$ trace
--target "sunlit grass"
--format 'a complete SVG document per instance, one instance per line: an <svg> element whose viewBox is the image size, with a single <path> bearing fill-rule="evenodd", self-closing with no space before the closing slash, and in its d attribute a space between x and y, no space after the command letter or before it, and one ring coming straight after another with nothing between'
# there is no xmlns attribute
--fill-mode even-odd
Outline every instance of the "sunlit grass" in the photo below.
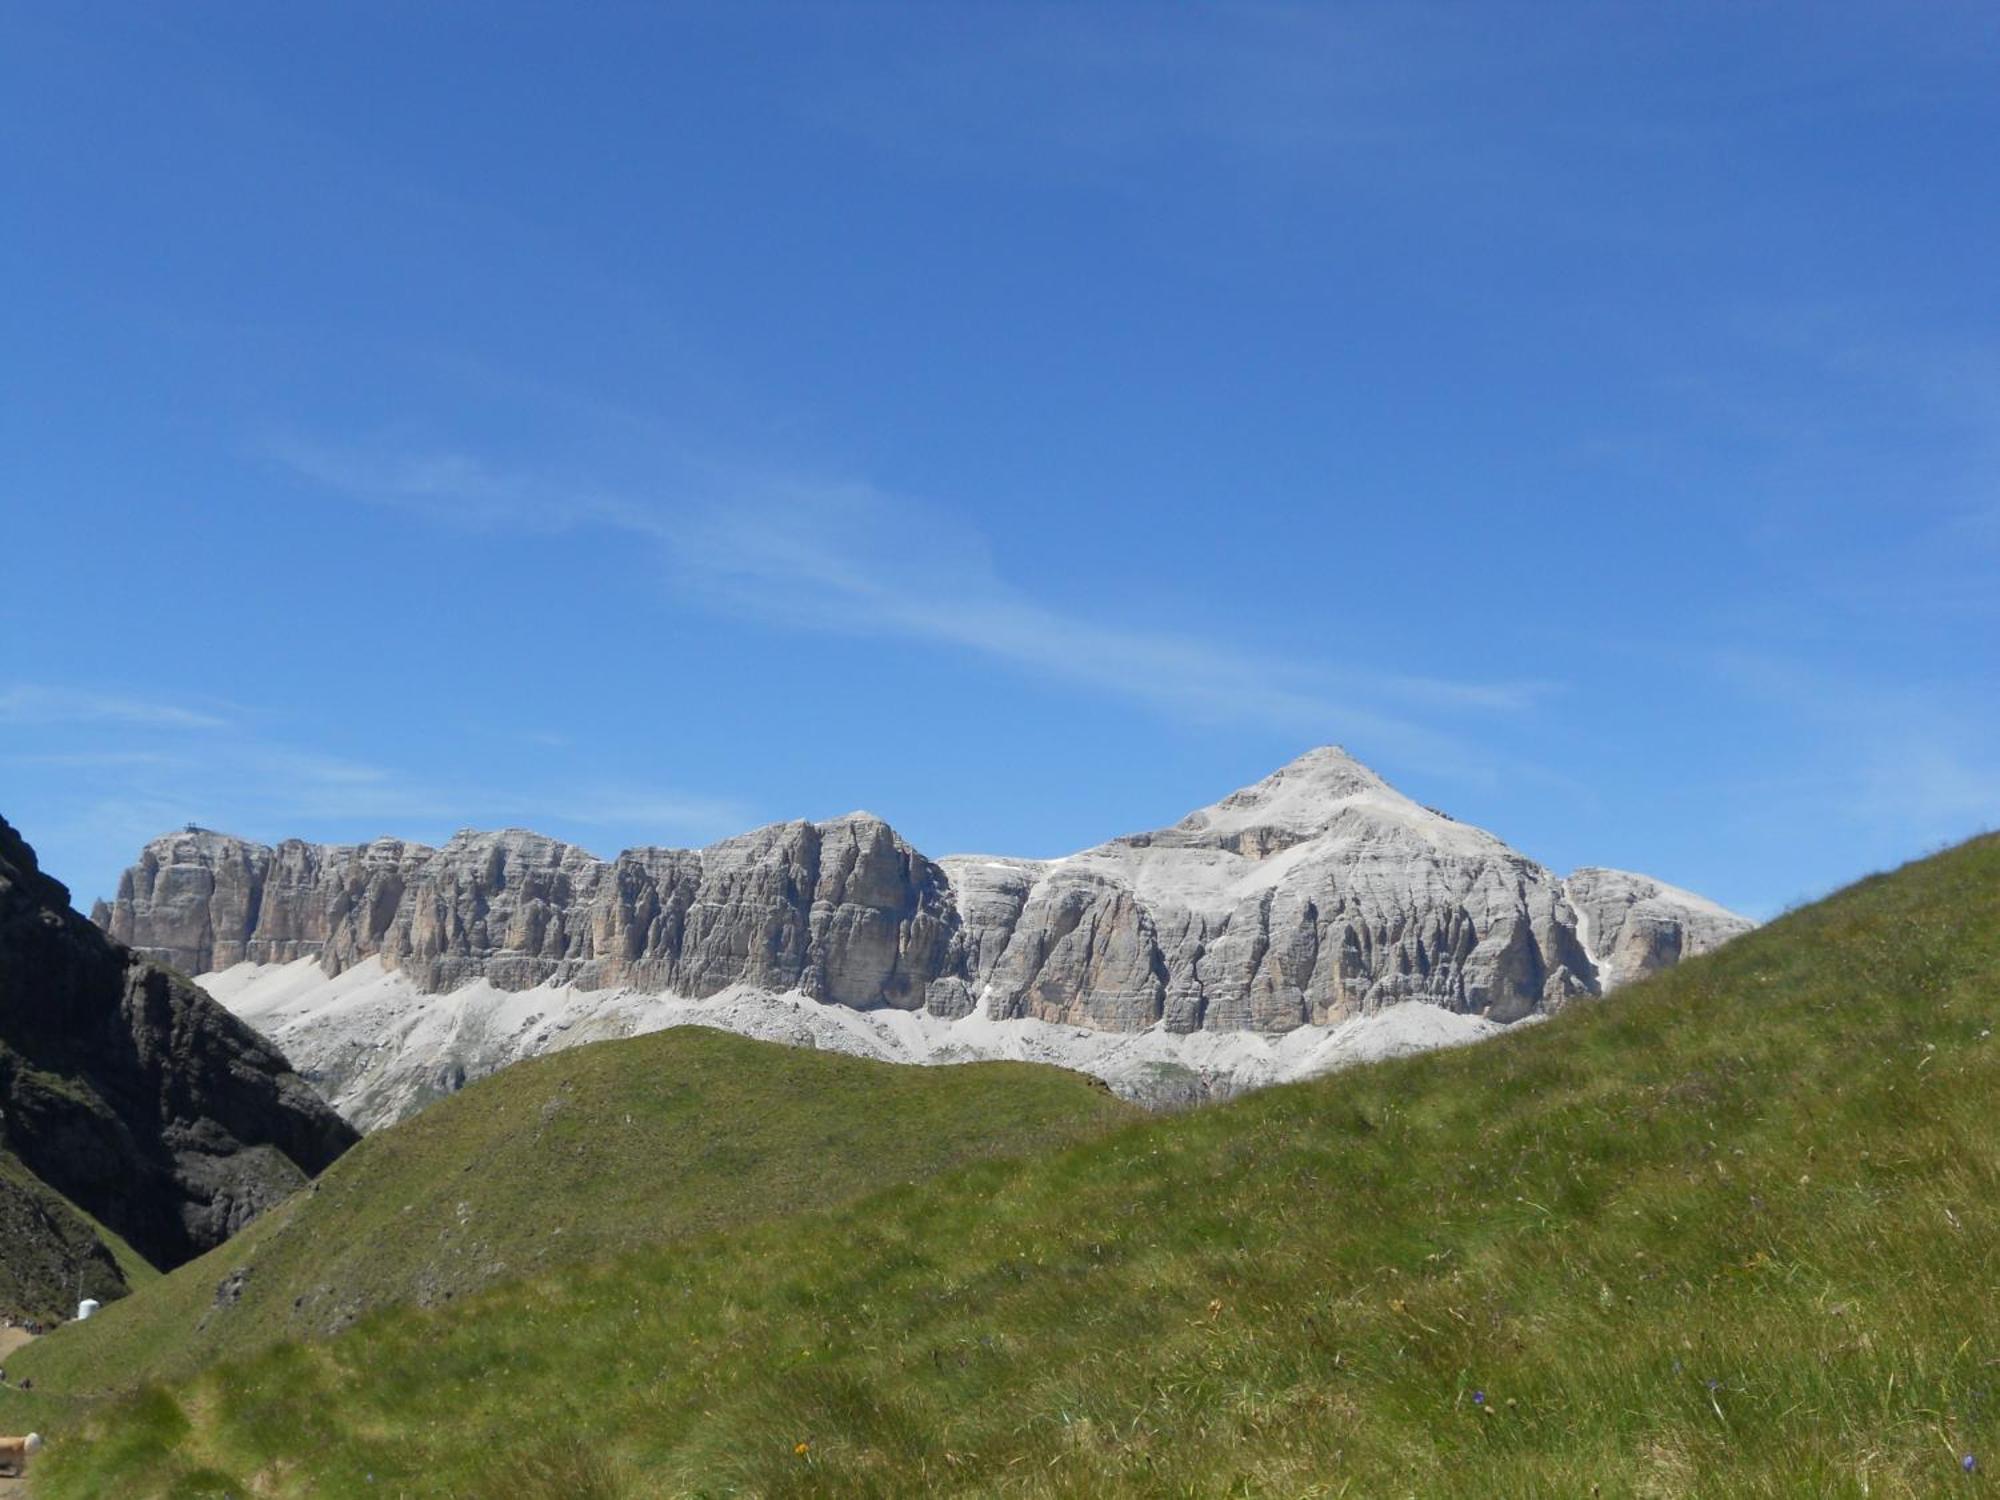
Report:
<svg viewBox="0 0 2000 1500"><path fill-rule="evenodd" d="M442 1312L384 1312L333 1342L279 1347L104 1411L51 1448L40 1495L192 1495L197 1472L237 1494L479 1496L524 1493L509 1476L588 1457L586 1495L902 1495L906 1493L1445 1496L1980 1494L2000 1455L2000 839L1986 839L1843 893L1620 997L1473 1049L1378 1065L863 1199L630 1255L611 1266L508 1283Z"/></svg>
<svg viewBox="0 0 2000 1500"><path fill-rule="evenodd" d="M1091 1135L1139 1114L1090 1080L1053 1068L997 1062L950 1070L899 1068L696 1028L568 1050L518 1065L360 1143L316 1182L228 1242L81 1325L68 1325L9 1362L41 1390L81 1396L188 1372L217 1356L246 1354L286 1335L322 1336L385 1304L446 1305L487 1283L591 1262L693 1233L848 1201L888 1182L923 1179L954 1165Z"/></svg>

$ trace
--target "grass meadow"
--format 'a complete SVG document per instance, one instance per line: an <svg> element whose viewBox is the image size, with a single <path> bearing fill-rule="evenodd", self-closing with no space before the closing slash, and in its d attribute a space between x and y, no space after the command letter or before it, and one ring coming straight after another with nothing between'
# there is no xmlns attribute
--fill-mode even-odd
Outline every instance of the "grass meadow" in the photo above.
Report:
<svg viewBox="0 0 2000 1500"><path fill-rule="evenodd" d="M63 1412L33 1493L45 1500L219 1496L517 1497L764 1496L1889 1496L1990 1494L2000 1453L2000 842L1988 837L1847 890L1665 975L1478 1047L1379 1064L903 1181L829 1207L774 1213L489 1286L444 1306L384 1306L333 1339L287 1339Z"/></svg>

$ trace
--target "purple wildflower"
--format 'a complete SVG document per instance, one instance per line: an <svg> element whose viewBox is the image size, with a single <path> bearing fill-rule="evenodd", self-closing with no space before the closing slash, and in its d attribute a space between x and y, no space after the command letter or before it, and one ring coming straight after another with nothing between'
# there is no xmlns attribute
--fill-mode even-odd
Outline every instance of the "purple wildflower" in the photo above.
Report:
<svg viewBox="0 0 2000 1500"><path fill-rule="evenodd" d="M1475 1405L1484 1405L1486 1400L1486 1395L1483 1389L1473 1391L1471 1399Z"/></svg>
<svg viewBox="0 0 2000 1500"><path fill-rule="evenodd" d="M1961 1460L1961 1469L1969 1474L1977 1471L1978 1465L1975 1455L1967 1452Z"/></svg>

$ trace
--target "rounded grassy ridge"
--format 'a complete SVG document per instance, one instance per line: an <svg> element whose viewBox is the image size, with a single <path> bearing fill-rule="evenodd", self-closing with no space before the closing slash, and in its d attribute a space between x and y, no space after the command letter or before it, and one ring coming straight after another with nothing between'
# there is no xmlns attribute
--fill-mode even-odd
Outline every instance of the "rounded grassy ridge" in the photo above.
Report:
<svg viewBox="0 0 2000 1500"><path fill-rule="evenodd" d="M334 1334L377 1306L446 1306L487 1283L597 1261L692 1233L832 1204L982 1157L1072 1140L1138 1114L1091 1080L1052 1068L996 1062L946 1070L906 1068L687 1028L573 1049L519 1064L441 1100L413 1119L368 1137L318 1180L220 1247L84 1324L61 1329L12 1363L45 1393L85 1397L249 1352L282 1337Z"/></svg>
<svg viewBox="0 0 2000 1500"><path fill-rule="evenodd" d="M107 1406L51 1443L37 1497L200 1495L611 1496L836 1494L1889 1495L1975 1492L2000 1458L2000 1130L2000 839L1987 838L1857 886L1634 989L1474 1048L1397 1060L909 1184L886 1173L876 1194L491 1287L449 1307L386 1309L330 1341L285 1343Z"/></svg>

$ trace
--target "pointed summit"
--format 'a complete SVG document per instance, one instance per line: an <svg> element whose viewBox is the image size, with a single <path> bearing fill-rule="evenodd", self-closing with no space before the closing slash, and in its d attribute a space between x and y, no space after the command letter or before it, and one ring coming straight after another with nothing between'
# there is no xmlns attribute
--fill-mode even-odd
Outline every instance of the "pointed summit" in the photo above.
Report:
<svg viewBox="0 0 2000 1500"><path fill-rule="evenodd" d="M1341 746L1329 745L1310 750L1259 781L1185 817L1176 827L1187 832L1226 834L1254 827L1308 835L1326 829L1342 809L1358 801L1406 805L1413 810L1421 810Z"/></svg>

